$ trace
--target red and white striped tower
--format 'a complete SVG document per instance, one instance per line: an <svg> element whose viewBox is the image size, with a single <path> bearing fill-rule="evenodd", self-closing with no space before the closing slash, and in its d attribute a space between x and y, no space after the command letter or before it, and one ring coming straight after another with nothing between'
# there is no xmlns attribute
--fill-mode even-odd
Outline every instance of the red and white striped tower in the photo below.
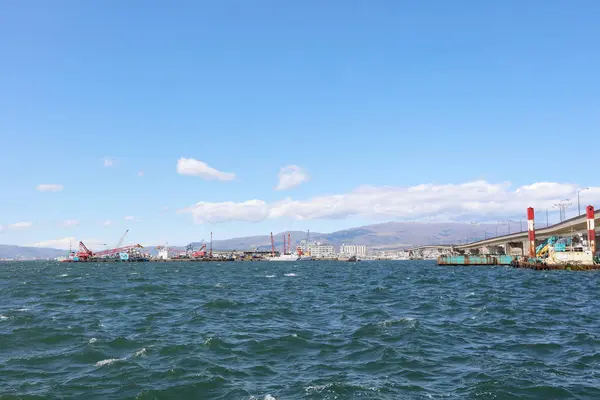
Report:
<svg viewBox="0 0 600 400"><path fill-rule="evenodd" d="M587 218L588 240L590 249L595 256L596 251L595 234L595 214L594 207L590 205L586 207L587 214Z"/></svg>
<svg viewBox="0 0 600 400"><path fill-rule="evenodd" d="M534 220L534 210L531 206L527 209L528 227L529 251L529 256L534 259L536 256L535 233Z"/></svg>

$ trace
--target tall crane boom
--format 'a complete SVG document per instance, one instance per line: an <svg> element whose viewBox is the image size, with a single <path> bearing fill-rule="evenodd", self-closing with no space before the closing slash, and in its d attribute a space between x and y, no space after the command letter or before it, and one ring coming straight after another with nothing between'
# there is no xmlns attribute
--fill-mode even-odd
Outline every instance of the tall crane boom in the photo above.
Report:
<svg viewBox="0 0 600 400"><path fill-rule="evenodd" d="M136 245L131 245L118 248L110 249L105 250L93 253L93 256L100 257L98 256L112 255L121 252L137 248L142 248L144 247L139 244L134 244Z"/></svg>
<svg viewBox="0 0 600 400"><path fill-rule="evenodd" d="M127 229L116 245L115 248L120 248L122 245L129 231L129 229Z"/></svg>

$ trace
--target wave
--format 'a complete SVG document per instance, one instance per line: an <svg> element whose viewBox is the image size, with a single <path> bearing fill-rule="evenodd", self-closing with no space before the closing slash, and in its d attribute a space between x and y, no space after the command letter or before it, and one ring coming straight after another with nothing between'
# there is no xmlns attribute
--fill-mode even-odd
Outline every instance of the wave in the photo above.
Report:
<svg viewBox="0 0 600 400"><path fill-rule="evenodd" d="M142 356L146 354L146 348L143 348L139 350L134 353L134 357L138 357Z"/></svg>
<svg viewBox="0 0 600 400"><path fill-rule="evenodd" d="M325 399L330 398L349 398L367 396L373 396L373 394L383 392L380 388L364 385L339 382L332 382L330 383L310 385L305 388L305 394L311 396L318 396Z"/></svg>
<svg viewBox="0 0 600 400"><path fill-rule="evenodd" d="M204 308L209 309L232 309L240 307L241 305L240 303L228 299L224 299L218 298L220 299L215 299L208 302L204 304Z"/></svg>
<svg viewBox="0 0 600 400"><path fill-rule="evenodd" d="M112 359L107 359L96 362L95 366L98 367L102 367L108 365L121 361L125 360L124 359L118 358L114 358Z"/></svg>

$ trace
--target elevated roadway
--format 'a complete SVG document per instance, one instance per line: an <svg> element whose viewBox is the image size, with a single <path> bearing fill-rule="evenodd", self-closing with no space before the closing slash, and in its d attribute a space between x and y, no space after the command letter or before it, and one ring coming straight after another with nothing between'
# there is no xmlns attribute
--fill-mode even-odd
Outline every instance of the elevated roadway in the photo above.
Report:
<svg viewBox="0 0 600 400"><path fill-rule="evenodd" d="M419 246L409 249L414 252L422 252L427 250L450 251L460 251L499 247L510 247L510 243L519 244L522 253L528 245L528 232L524 231L515 233L504 235L464 244L456 244L434 245ZM585 214L581 215L547 227L535 229L536 239L543 240L551 236L565 236L578 233L587 234L587 219ZM596 210L594 214L597 227L600 220L600 210Z"/></svg>

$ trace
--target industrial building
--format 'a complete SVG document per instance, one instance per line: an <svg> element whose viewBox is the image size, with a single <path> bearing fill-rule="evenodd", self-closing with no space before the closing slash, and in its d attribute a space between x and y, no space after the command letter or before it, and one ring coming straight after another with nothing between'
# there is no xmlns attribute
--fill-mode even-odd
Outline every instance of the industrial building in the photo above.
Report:
<svg viewBox="0 0 600 400"><path fill-rule="evenodd" d="M367 245L347 244L342 244L340 247L340 257L349 257L354 256L359 257L363 257L363 258L367 256Z"/></svg>

